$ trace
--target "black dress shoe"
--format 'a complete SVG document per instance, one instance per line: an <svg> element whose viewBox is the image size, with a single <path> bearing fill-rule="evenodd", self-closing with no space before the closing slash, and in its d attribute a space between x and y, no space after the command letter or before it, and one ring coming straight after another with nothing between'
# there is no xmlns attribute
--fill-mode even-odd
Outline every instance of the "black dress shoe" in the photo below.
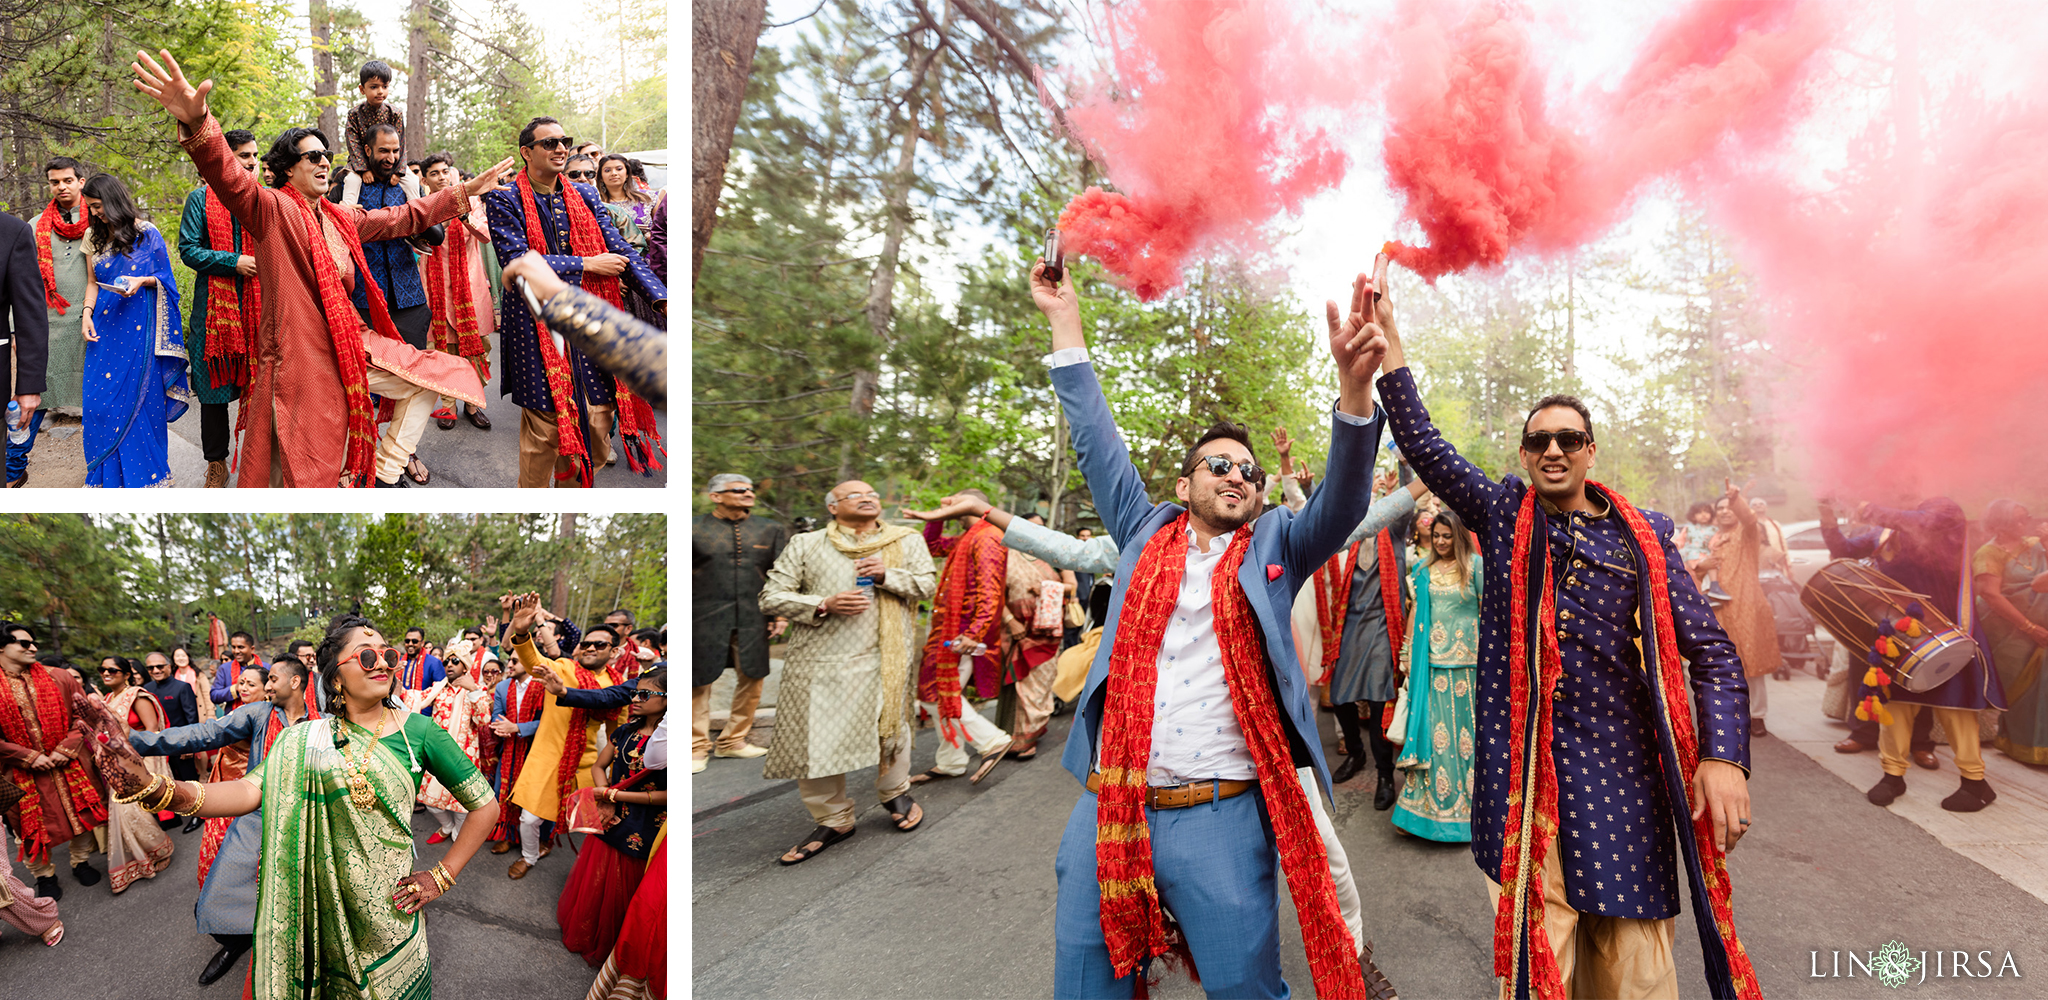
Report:
<svg viewBox="0 0 2048 1000"><path fill-rule="evenodd" d="M492 426L490 420L483 411L471 408L465 404L465 417L471 424L481 430L489 430Z"/></svg>
<svg viewBox="0 0 2048 1000"><path fill-rule="evenodd" d="M74 879L84 886L90 887L99 883L103 877L103 873L87 863L73 866L72 871Z"/></svg>
<svg viewBox="0 0 2048 1000"><path fill-rule="evenodd" d="M233 969L248 949L222 945L208 963L198 980L199 985L209 985L220 979Z"/></svg>
<svg viewBox="0 0 2048 1000"><path fill-rule="evenodd" d="M184 825L182 831L184 833L189 834L201 828L204 824L204 819L195 815L188 820Z"/></svg>
<svg viewBox="0 0 2048 1000"><path fill-rule="evenodd" d="M1390 809L1397 797L1397 792L1393 778L1389 775L1381 775L1374 796L1374 807L1376 811L1384 811Z"/></svg>
<svg viewBox="0 0 2048 1000"><path fill-rule="evenodd" d="M63 893L60 882L55 875L37 877L35 896L56 901L61 900Z"/></svg>
<svg viewBox="0 0 2048 1000"><path fill-rule="evenodd" d="M1349 781L1361 771L1364 765L1363 758L1352 756L1345 759L1338 767L1332 776L1333 784L1341 785Z"/></svg>
<svg viewBox="0 0 2048 1000"><path fill-rule="evenodd" d="M158 822L160 829L167 831L179 828L181 825L181 821L174 815L170 819L159 819Z"/></svg>

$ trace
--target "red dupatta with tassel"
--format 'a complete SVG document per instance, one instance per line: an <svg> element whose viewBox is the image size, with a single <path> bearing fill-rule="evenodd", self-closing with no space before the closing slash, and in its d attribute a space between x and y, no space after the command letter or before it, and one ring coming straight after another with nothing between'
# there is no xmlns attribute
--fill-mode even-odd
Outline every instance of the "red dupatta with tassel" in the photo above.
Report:
<svg viewBox="0 0 2048 1000"><path fill-rule="evenodd" d="M1557 603L1549 549L1533 489L1524 494L1516 522L1511 570L1509 689L1509 788L1499 881L1502 888L1494 928L1494 974L1507 980L1514 996L1559 1000L1568 996L1544 924L1543 862L1558 832L1558 780L1552 748L1553 698L1564 667L1557 638ZM1608 501L1622 520L1641 564L1639 604L1646 680L1656 695L1666 753L1665 776L1678 778L1684 787L1672 804L1691 814L1699 752L1685 663L1678 650L1663 544L1648 520L1621 495L1589 480L1585 487ZM1700 926L1711 993L1717 998L1761 998L1760 985L1732 925L1732 891L1723 850L1713 837L1711 814L1704 812L1697 821L1680 820L1680 846L1694 883L1695 914Z"/></svg>
<svg viewBox="0 0 2048 1000"><path fill-rule="evenodd" d="M247 389L250 379L250 358L254 350L261 313L261 284L251 276L244 288L238 288L238 276L206 275L202 277L208 295L208 307L204 319L205 345L204 362L213 386ZM204 219L209 249L237 252L235 238L239 228L212 188L208 185L204 190Z"/></svg>
<svg viewBox="0 0 2048 1000"><path fill-rule="evenodd" d="M1119 978L1138 970L1139 962L1170 950L1154 875L1149 830L1144 808L1159 652L1185 576L1188 516L1185 511L1148 539L1132 574L1110 657L1101 727L1096 849L1101 897L1100 919L1111 959ZM1256 521L1234 532L1212 578L1214 629L1221 649L1231 703L1254 762L1260 792L1270 816L1283 873L1298 913L1317 997L1362 999L1366 994L1360 961L1338 903L1325 847L1316 827L1305 788L1298 780L1268 670L1257 619L1238 575L1251 544ZM1134 990L1143 996L1142 975Z"/></svg>

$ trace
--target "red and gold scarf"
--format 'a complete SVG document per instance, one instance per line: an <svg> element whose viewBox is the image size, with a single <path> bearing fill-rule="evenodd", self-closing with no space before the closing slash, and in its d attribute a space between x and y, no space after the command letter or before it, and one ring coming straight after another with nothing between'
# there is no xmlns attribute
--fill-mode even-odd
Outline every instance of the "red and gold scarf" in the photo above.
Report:
<svg viewBox="0 0 2048 1000"><path fill-rule="evenodd" d="M474 360L484 360L487 351L481 336L469 276L469 235L461 230L466 224L466 212L464 217L449 222L447 237L438 251L425 257L426 290L432 309L432 335L436 350ZM488 380L488 364L486 360L482 375Z"/></svg>
<svg viewBox="0 0 2048 1000"><path fill-rule="evenodd" d="M1347 618L1352 578L1355 572L1362 540L1341 551L1318 569L1311 580L1317 602L1318 623L1322 640L1321 674L1315 684L1328 684L1339 656ZM1381 599L1385 609L1385 624L1393 663L1398 665L1405 631L1399 575L1395 560L1395 549L1390 528L1377 533L1376 542Z"/></svg>
<svg viewBox="0 0 2048 1000"><path fill-rule="evenodd" d="M1111 653L1102 722L1096 846L1101 898L1101 921L1112 962L1119 977L1135 972L1142 960L1167 952L1164 918L1153 876L1151 843L1144 808L1159 651L1185 575L1188 516L1185 512L1149 538L1132 574ZM1324 844L1315 825L1306 791L1298 779L1270 680L1256 617L1237 575L1251 543L1255 522L1235 533L1213 575L1214 628L1221 647L1232 705L1254 761L1260 790L1275 832L1281 865L1301 923L1316 995L1325 999L1366 996L1357 950L1340 910Z"/></svg>
<svg viewBox="0 0 2048 1000"><path fill-rule="evenodd" d="M211 382L216 386L248 387L250 378L250 358L254 351L261 312L260 283L252 278L239 290L237 276L203 275L208 297L208 309L204 321L206 344L204 359ZM233 252L239 228L212 188L204 188L204 218L209 249Z"/></svg>
<svg viewBox="0 0 2048 1000"><path fill-rule="evenodd" d="M345 287L315 211L324 210L343 238L367 297L373 332L393 340L402 340L391 320L385 300L375 281L367 279L369 271L352 218L335 205L318 198L319 209L289 184L282 189L299 207L306 226L309 255L314 267L320 302L334 348L346 401L347 429L343 470L345 485L356 487L368 486L375 478L376 415L367 385L368 363L360 319Z"/></svg>
<svg viewBox="0 0 2048 1000"><path fill-rule="evenodd" d="M486 727L483 733L497 740L497 759L494 767L501 806L499 822L490 837L491 841L505 841L516 837L520 809L510 801L514 786L522 769L531 744L531 738L517 736L497 737ZM512 678L508 685L504 718L519 724L535 721L543 707L545 691L540 682L530 677Z"/></svg>
<svg viewBox="0 0 2048 1000"><path fill-rule="evenodd" d="M1548 544L1537 524L1536 494L1525 493L1517 519L1511 565L1509 794L1498 883L1502 886L1494 933L1495 974L1518 986L1526 972L1529 994L1545 1000L1558 1000L1567 994L1545 929L1542 866L1558 830L1558 782L1551 741L1554 693L1563 669L1556 628L1557 604ZM1590 480L1585 485L1605 498L1622 520L1643 560L1642 575L1649 594L1642 610L1645 655L1654 655L1655 685L1676 752L1690 816L1699 755L1685 664L1678 649L1662 541L1644 516L1618 493ZM1714 926L1724 947L1724 955L1706 954L1710 983L1725 975L1741 998L1761 997L1754 970L1733 928L1730 884L1723 850L1713 837L1711 814L1692 822ZM1517 968L1525 949L1529 968Z"/></svg>
<svg viewBox="0 0 2048 1000"><path fill-rule="evenodd" d="M976 578L976 564L983 556L984 537L997 529L985 519L979 519L956 540L941 572L932 625L925 652L926 661L935 663L929 676L920 682L918 700L939 706L941 736L952 745L960 746L957 721L963 713L962 684L957 664L960 652L946 649L942 644L958 637L969 616L966 612L970 587ZM1001 602L1002 593L980 597Z"/></svg>
<svg viewBox="0 0 2048 1000"><path fill-rule="evenodd" d="M29 666L21 677L31 696L38 723L33 731L8 686L0 685L0 736L11 742L47 754L54 753L71 730L72 716L62 688L50 675L46 666L39 663ZM54 844L49 835L34 773L20 767L3 769L22 794L17 806L19 813L20 859L47 861ZM79 760L74 758L59 769L73 809L89 828L107 822L107 806ZM51 803L49 807L62 809L61 803Z"/></svg>
<svg viewBox="0 0 2048 1000"><path fill-rule="evenodd" d="M556 777L557 782L558 802L566 802L577 786L580 759L588 745L588 728L594 713L601 722L616 718L617 710L606 713L595 713L583 708L574 708L571 712L563 750ZM581 689L592 689L600 687L596 674L578 663L574 668L574 683L570 686ZM559 824L557 830L566 830Z"/></svg>
<svg viewBox="0 0 2048 1000"><path fill-rule="evenodd" d="M581 405L570 406L575 401L569 365L537 315L534 320L545 377L555 406L560 456L571 459L570 468L556 474L557 480L575 479L580 486L591 487L594 474L589 447L582 434ZM616 415L622 445L631 471L647 473L663 467L657 454L664 454L650 405L614 378ZM571 253L588 258L610 252L595 216L579 192L565 181L558 181L570 226L567 237ZM546 253L549 247L538 213L538 197L525 170L520 172L515 181L529 247ZM584 273L580 287L623 310L619 277Z"/></svg>
<svg viewBox="0 0 2048 1000"><path fill-rule="evenodd" d="M89 229L89 215L80 205L77 222L65 222L56 203L52 200L38 219L34 228L39 269L46 294L46 303L48 307L57 309L60 315L68 315L67 311L71 303L58 292L54 275L54 260L51 232L64 239L75 241L81 239Z"/></svg>

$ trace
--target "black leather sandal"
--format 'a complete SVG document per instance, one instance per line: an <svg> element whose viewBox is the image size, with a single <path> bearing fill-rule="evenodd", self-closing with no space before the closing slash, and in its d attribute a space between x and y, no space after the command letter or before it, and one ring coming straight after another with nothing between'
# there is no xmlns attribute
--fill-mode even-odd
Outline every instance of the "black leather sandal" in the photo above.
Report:
<svg viewBox="0 0 2048 1000"><path fill-rule="evenodd" d="M785 866L799 864L822 852L834 844L851 837L857 832L857 826L841 832L828 826L820 825L812 831L806 839L790 852L798 855L794 860L784 857L778 857L778 863ZM808 849L808 845L815 842L821 845L814 850Z"/></svg>
<svg viewBox="0 0 2048 1000"><path fill-rule="evenodd" d="M907 792L881 804L890 812L892 820L899 831L909 832L919 828L926 814ZM911 813L914 808L918 811L914 821L910 821ZM911 822L909 826L901 825L907 821Z"/></svg>

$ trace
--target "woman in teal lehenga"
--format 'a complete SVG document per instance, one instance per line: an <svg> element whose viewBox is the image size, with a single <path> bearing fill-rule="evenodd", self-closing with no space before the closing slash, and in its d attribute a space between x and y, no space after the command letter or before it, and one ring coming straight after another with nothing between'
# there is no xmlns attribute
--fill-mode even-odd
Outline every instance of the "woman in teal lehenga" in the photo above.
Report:
<svg viewBox="0 0 2048 1000"><path fill-rule="evenodd" d="M1474 759L1475 677L1479 641L1480 559L1474 551L1470 535L1454 513L1446 509L1436 515L1430 526L1430 557L1410 573L1409 590L1414 603L1413 630L1403 648L1409 664L1405 695L1409 706L1405 740L1396 766L1407 774L1391 820L1396 828L1434 841L1469 842Z"/></svg>
<svg viewBox="0 0 2048 1000"><path fill-rule="evenodd" d="M334 1000L426 1000L433 993L422 907L449 889L496 823L497 798L457 743L428 717L400 709L392 699L399 657L369 621L358 615L334 618L316 656L332 717L294 724L276 739L259 772L228 783L169 782L148 773L108 716L79 699L73 707L101 733L92 746L113 793L185 815L234 816L263 809L263 851L250 995L261 1000L312 997ZM414 798L430 774L452 791L478 821L466 823L440 864L415 872L411 820Z"/></svg>
<svg viewBox="0 0 2048 1000"><path fill-rule="evenodd" d="M2048 657L2048 553L2039 537L2025 534L2039 524L2020 503L2002 499L1991 503L1983 521L1994 537L1974 553L1972 568L1981 626L1989 647L1988 652L2006 693L2009 707L2001 719L1995 745L2010 757L2031 764L2048 764L2048 686L2041 683L2044 659Z"/></svg>

